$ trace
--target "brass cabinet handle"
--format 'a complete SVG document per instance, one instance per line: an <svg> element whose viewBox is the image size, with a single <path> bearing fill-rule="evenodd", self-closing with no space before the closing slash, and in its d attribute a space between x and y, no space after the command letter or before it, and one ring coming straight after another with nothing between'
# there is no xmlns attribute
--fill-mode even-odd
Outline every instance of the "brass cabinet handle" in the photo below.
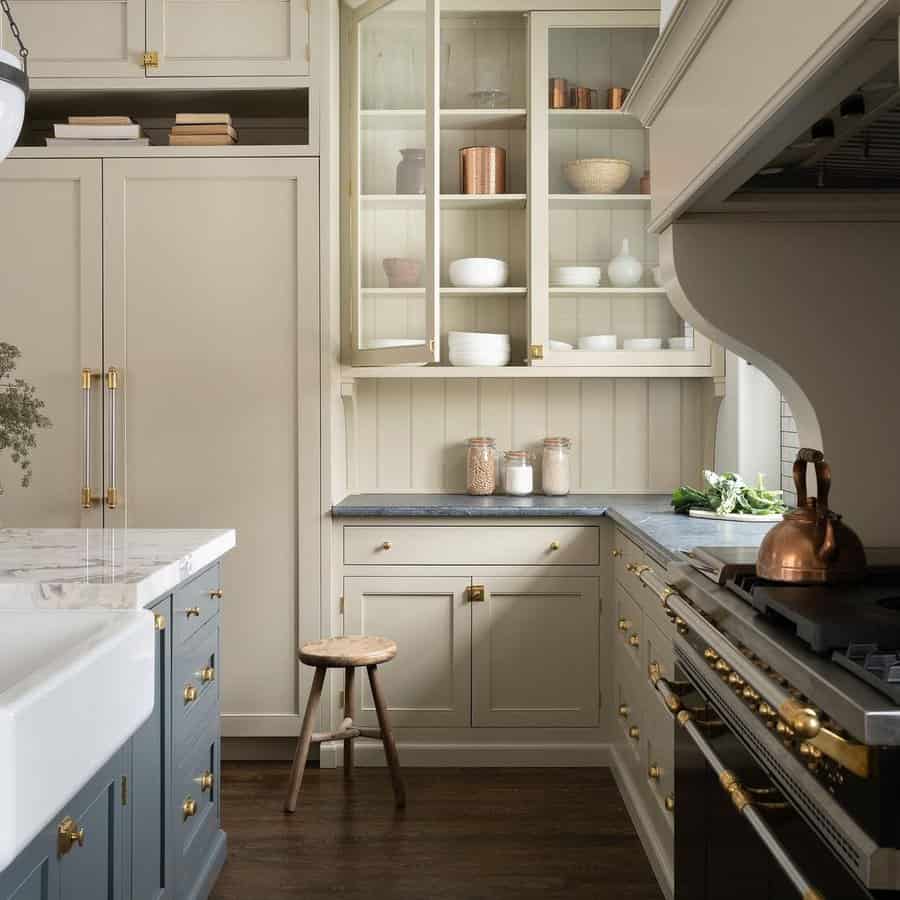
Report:
<svg viewBox="0 0 900 900"><path fill-rule="evenodd" d="M206 771L196 780L200 786L201 791L211 791L214 783L214 777L213 773L209 771Z"/></svg>
<svg viewBox="0 0 900 900"><path fill-rule="evenodd" d="M196 617L200 616L201 612L200 608L196 606L190 607L184 610L186 618Z"/></svg>
<svg viewBox="0 0 900 900"><path fill-rule="evenodd" d="M654 780L660 780L662 773L661 767L655 764L651 764L648 768L647 774L649 779Z"/></svg>
<svg viewBox="0 0 900 900"><path fill-rule="evenodd" d="M384 551L390 551L393 546L392 541L387 540L382 543L381 548Z"/></svg>
<svg viewBox="0 0 900 900"><path fill-rule="evenodd" d="M631 630L632 624L630 620L624 617L618 619L617 626L618 630L625 632Z"/></svg>
<svg viewBox="0 0 900 900"><path fill-rule="evenodd" d="M108 509L113 510L117 508L119 500L117 484L118 479L117 450L117 397L119 385L119 370L111 365L106 372L106 385L108 400L109 431L108 440L109 453L107 490L106 495L106 504Z"/></svg>
<svg viewBox="0 0 900 900"><path fill-rule="evenodd" d="M197 810L197 802L187 795L182 805L183 820L185 821L196 814Z"/></svg>
<svg viewBox="0 0 900 900"><path fill-rule="evenodd" d="M215 680L215 670L214 666L211 665L204 667L197 673L202 683L209 683Z"/></svg>
<svg viewBox="0 0 900 900"><path fill-rule="evenodd" d="M558 551L561 546L560 542L557 540L553 540L548 547L552 551Z"/></svg>
<svg viewBox="0 0 900 900"><path fill-rule="evenodd" d="M222 599L224 595L223 589L217 588L208 592L211 599Z"/></svg>
<svg viewBox="0 0 900 900"><path fill-rule="evenodd" d="M161 614L154 614L154 622L155 630L159 631L163 631L166 629L167 621L165 616Z"/></svg>
<svg viewBox="0 0 900 900"><path fill-rule="evenodd" d="M484 602L486 599L486 590L484 585L478 584L473 584L467 589L468 593L468 598L470 602Z"/></svg>
<svg viewBox="0 0 900 900"><path fill-rule="evenodd" d="M618 715L623 718L627 718L630 712L630 708L627 704L623 703L618 706Z"/></svg>
<svg viewBox="0 0 900 900"><path fill-rule="evenodd" d="M145 68L158 68L160 64L158 51L149 51L142 54L142 66Z"/></svg>
<svg viewBox="0 0 900 900"><path fill-rule="evenodd" d="M640 645L640 638L639 634L635 633L629 636L628 641L629 646L636 648Z"/></svg>
<svg viewBox="0 0 900 900"><path fill-rule="evenodd" d="M198 693L197 688L191 684L186 684L183 691L183 696L185 704L193 702L197 699Z"/></svg>
<svg viewBox="0 0 900 900"><path fill-rule="evenodd" d="M630 739L637 740L640 738L640 731L639 726L635 725L631 725L628 730L628 735Z"/></svg>
<svg viewBox="0 0 900 900"><path fill-rule="evenodd" d="M628 563L625 569L638 577L644 572L648 571L649 567L645 565L633 563Z"/></svg>
<svg viewBox="0 0 900 900"><path fill-rule="evenodd" d="M617 548L613 548L611 551L611 556L614 558L618 558L622 556L622 550L621 550Z"/></svg>
<svg viewBox="0 0 900 900"><path fill-rule="evenodd" d="M80 847L84 847L85 834L85 830L83 826L79 826L70 816L65 816L58 826L58 855L62 856L69 852L76 844Z"/></svg>
<svg viewBox="0 0 900 900"><path fill-rule="evenodd" d="M664 805L665 809L669 812L673 812L675 808L675 799L674 794L669 793L664 799Z"/></svg>

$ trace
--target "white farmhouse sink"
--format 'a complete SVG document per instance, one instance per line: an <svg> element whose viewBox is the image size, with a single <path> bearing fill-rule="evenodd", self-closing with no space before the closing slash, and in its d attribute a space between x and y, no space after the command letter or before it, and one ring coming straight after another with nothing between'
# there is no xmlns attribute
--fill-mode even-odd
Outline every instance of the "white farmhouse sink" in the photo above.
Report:
<svg viewBox="0 0 900 900"><path fill-rule="evenodd" d="M149 611L69 610L0 611L0 872L31 840L151 714L154 696L155 642L153 616Z"/></svg>

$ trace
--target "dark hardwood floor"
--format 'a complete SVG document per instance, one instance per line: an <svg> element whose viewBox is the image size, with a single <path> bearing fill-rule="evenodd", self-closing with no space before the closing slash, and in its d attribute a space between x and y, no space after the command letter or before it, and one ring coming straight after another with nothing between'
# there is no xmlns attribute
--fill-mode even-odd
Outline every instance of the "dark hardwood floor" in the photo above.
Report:
<svg viewBox="0 0 900 900"><path fill-rule="evenodd" d="M618 900L659 900L662 896L608 769L406 769L408 800L407 810L396 812L386 769L358 768L351 785L345 785L341 771L312 769L306 773L296 813L292 817L281 812L290 769L287 763L224 763L222 777L223 825L229 836L229 859L210 900L263 900L339 898L358 900L504 900L508 898L608 898Z"/></svg>

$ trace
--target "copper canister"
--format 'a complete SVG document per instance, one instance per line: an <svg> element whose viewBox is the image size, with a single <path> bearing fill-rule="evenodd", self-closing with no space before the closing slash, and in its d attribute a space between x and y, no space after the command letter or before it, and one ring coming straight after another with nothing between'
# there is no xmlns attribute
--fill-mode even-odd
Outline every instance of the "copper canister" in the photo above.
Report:
<svg viewBox="0 0 900 900"><path fill-rule="evenodd" d="M550 109L560 109L568 107L569 97L569 92L567 79L561 78L549 78L549 98L548 103Z"/></svg>
<svg viewBox="0 0 900 900"><path fill-rule="evenodd" d="M607 92L607 108L613 110L621 109L624 103L629 89L622 87L610 87Z"/></svg>
<svg viewBox="0 0 900 900"><path fill-rule="evenodd" d="M460 190L461 194L497 194L506 192L506 152L504 148L493 146L462 147L459 152Z"/></svg>
<svg viewBox="0 0 900 900"><path fill-rule="evenodd" d="M570 106L575 109L589 109L593 108L593 97L596 92L587 87L575 86L570 89Z"/></svg>

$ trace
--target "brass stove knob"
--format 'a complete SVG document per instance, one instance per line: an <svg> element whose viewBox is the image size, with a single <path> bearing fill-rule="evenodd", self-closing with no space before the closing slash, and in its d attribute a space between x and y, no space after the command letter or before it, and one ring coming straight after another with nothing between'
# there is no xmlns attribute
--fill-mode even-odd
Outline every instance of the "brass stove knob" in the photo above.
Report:
<svg viewBox="0 0 900 900"><path fill-rule="evenodd" d="M732 671L730 666L725 660L721 659L717 659L715 663L714 667L716 671L722 674L727 674Z"/></svg>
<svg viewBox="0 0 900 900"><path fill-rule="evenodd" d="M704 659L711 663L716 661L719 657L717 652L713 648L708 647L704 650L703 655Z"/></svg>

